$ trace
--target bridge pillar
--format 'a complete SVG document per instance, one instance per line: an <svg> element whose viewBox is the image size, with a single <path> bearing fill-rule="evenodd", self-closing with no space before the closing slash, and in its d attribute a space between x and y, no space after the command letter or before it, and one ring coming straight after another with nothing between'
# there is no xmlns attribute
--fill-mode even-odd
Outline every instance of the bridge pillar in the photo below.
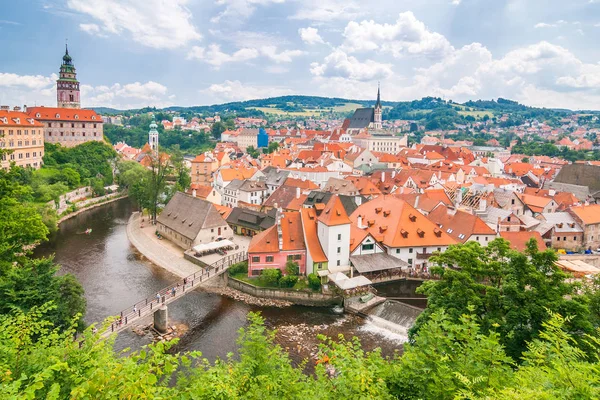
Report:
<svg viewBox="0 0 600 400"><path fill-rule="evenodd" d="M153 316L154 318L154 327L158 332L162 333L166 333L168 329L168 310L166 305L162 303L162 305L158 307Z"/></svg>

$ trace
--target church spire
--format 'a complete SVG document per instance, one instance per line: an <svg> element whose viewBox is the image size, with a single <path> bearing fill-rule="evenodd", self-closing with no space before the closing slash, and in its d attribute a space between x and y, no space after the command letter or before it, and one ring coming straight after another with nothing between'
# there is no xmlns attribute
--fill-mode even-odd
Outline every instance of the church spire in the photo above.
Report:
<svg viewBox="0 0 600 400"><path fill-rule="evenodd" d="M62 59L62 63L60 67L59 78L57 81L57 106L60 108L80 108L80 93L79 82L76 76L76 69L73 64L71 56L69 55L67 43L65 45L65 53Z"/></svg>
<svg viewBox="0 0 600 400"><path fill-rule="evenodd" d="M376 102L375 108L381 108L380 91L380 84L378 81L377 101Z"/></svg>

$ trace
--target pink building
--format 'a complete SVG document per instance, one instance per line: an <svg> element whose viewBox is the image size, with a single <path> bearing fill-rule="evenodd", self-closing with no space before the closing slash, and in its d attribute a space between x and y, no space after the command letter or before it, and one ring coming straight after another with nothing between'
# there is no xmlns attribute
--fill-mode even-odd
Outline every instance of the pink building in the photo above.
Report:
<svg viewBox="0 0 600 400"><path fill-rule="evenodd" d="M278 216L278 220L276 224L270 228L253 237L248 250L248 277L259 276L263 269L272 269L279 268L285 275L285 266L288 261L293 261L298 263L301 275L306 274L306 247L303 232L300 213L296 212L285 212Z"/></svg>

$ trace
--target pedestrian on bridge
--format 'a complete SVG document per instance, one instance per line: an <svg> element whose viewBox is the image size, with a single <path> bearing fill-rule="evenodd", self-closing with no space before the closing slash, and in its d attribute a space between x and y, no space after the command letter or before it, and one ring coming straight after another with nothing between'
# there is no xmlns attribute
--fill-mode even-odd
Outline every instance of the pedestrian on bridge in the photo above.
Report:
<svg viewBox="0 0 600 400"><path fill-rule="evenodd" d="M137 308L134 304L133 311L133 313L136 314L137 312Z"/></svg>
<svg viewBox="0 0 600 400"><path fill-rule="evenodd" d="M160 293L158 293L156 294L157 302L158 303L160 303L161 298Z"/></svg>
<svg viewBox="0 0 600 400"><path fill-rule="evenodd" d="M172 296L175 297L176 293L176 289L174 286L171 291L172 292Z"/></svg>

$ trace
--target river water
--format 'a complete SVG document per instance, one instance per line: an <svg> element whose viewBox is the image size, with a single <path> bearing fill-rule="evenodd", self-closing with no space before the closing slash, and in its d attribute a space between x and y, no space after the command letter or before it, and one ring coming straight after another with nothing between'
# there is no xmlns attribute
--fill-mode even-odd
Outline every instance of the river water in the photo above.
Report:
<svg viewBox="0 0 600 400"><path fill-rule="evenodd" d="M83 286L87 303L85 321L89 323L100 322L178 280L175 276L143 259L129 243L126 234L126 225L132 210L129 200L124 199L88 211L62 223L58 232L52 240L36 248L36 256L49 256L53 254L56 262L62 266L61 273L73 273ZM268 327L277 329L276 342L289 350L293 360L299 361L313 354L318 343L315 335L322 333L334 338L341 333L348 339L355 335L360 338L365 349L370 350L380 346L384 355L390 356L402 348L401 343L405 338L374 326L359 317L348 315L335 315L327 308L304 307L274 308L259 308L219 295L197 289L169 305L169 316L171 324L180 323L187 325L189 330L176 347L177 351L200 350L207 359L214 361L217 357L224 358L230 351L235 353L238 330L246 325L246 315L253 310L261 312ZM117 337L116 348L121 349L127 347L136 348L149 342L149 338L139 336L130 331L124 331ZM382 291L405 295L407 289L394 290L392 285L386 285ZM90 235L83 234L87 228L93 228Z"/></svg>

